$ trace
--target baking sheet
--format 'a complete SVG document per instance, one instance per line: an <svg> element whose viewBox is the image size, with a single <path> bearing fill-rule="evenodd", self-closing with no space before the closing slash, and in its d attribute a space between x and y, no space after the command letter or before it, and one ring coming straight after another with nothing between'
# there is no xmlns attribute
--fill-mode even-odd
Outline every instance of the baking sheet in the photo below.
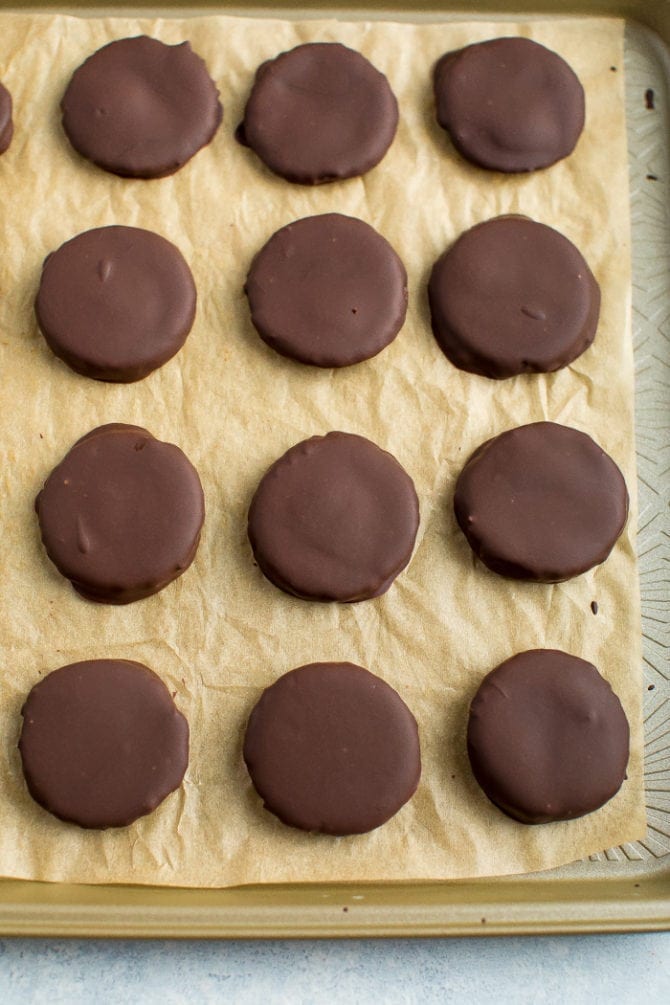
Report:
<svg viewBox="0 0 670 1005"><path fill-rule="evenodd" d="M450 515L450 488L462 462L481 440L510 425L543 417L574 424L592 433L622 466L634 497L626 159L621 73L621 22L551 24L404 26L265 23L262 31L248 21L93 21L8 19L0 47L0 69L15 98L17 126L11 158L1 163L6 190L24 195L4 221L2 391L4 517L7 552L4 585L6 686L3 692L0 870L4 875L83 882L124 882L213 886L244 882L445 878L543 869L640 836L643 830L634 505L626 534L606 565L568 585L542 587L504 582L476 566ZM397 688L416 714L422 729L424 777L416 799L384 828L365 837L334 841L289 831L261 810L240 761L242 724L261 689L290 667L315 659L350 659L367 666ZM23 697L40 674L65 662L103 654L144 660L167 680L192 726L192 756L185 786L155 813L126 831L86 834L51 819L26 796L14 747ZM122 609L95 608L81 601L49 566L40 547L30 504L44 477L77 436L104 421L132 421L182 445L201 472L209 507L205 533L195 565L180 581L150 600ZM351 608L309 605L280 594L253 568L244 532L244 513L259 477L272 460L298 439L333 428L362 432L392 451L414 476L422 505L422 525L413 564L384 598ZM496 663L519 649L545 645L566 648L598 664L624 702L636 737L626 785L606 808L580 822L529 829L506 819L487 803L471 779L464 752L465 711L481 677ZM564 231L583 251L603 288L603 314L595 347L566 372L499 384L457 372L442 358L430 335L424 289L431 262L463 229L500 212L525 212ZM112 222L146 226L174 239L192 265L200 293L199 319L180 357L139 385L115 387L85 382L51 358L36 331L31 307L43 255L80 230ZM336 209L366 218L392 241L410 271L410 314L398 341L381 356L353 371L314 373L275 357L253 334L241 289L249 259L274 229L299 216ZM212 145L174 178L148 183L117 180L86 164L70 151L60 132L56 104L73 68L101 43L143 30L172 43L189 37L221 87L226 121ZM346 41L364 52L388 75L405 112L397 140L383 164L364 179L313 190L296 189L272 177L232 139L256 65L269 55L311 38ZM537 176L498 180L456 160L432 118L428 69L443 50L502 33L530 34L566 55L587 88L588 128L573 158Z"/></svg>

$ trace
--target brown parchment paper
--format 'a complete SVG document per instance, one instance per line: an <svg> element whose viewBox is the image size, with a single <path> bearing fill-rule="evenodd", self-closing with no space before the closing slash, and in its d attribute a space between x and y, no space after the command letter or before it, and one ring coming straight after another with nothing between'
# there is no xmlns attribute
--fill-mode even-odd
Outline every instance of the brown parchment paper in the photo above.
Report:
<svg viewBox="0 0 670 1005"><path fill-rule="evenodd" d="M2 198L0 276L0 459L2 533L0 715L0 875L45 880L216 886L257 882L426 879L479 876L547 869L644 834L639 599L634 541L636 524L627 166L623 104L623 23L611 20L421 25L323 21L289 22L213 17L183 21L6 15L0 21L0 77L14 95L16 131L11 148L0 160ZM292 667L315 660L352 660L383 677L400 692L419 720L424 773L416 797L387 825L369 835L339 839L303 834L276 822L253 792L241 759L243 725L262 689ZM32 506L45 477L78 436L110 420L139 424L182 447L201 472L208 515L197 559L184 577L151 599L121 608L91 605L79 598L45 558ZM40 676L67 662L101 656L145 661L165 679L191 726L191 759L184 785L154 813L126 829L95 833L61 823L35 805L24 786L16 747L23 699ZM392 452L413 476L421 502L421 525L412 563L383 598L351 606L312 604L288 597L269 584L254 565L246 538L246 509L259 478L273 460L300 439L335 428L364 434ZM516 651L543 646L566 649L595 663L623 700L633 731L628 780L607 807L579 821L532 828L511 821L489 804L471 777L464 745L467 706L485 673ZM496 382L459 372L444 359L431 336L425 286L433 260L465 229L494 215L522 212L559 229L581 248L602 287L603 307L596 343L580 360L557 374ZM624 469L633 503L627 530L605 565L567 584L543 586L505 581L476 563L451 514L453 482L466 458L482 440L513 425L544 418L573 425L592 434ZM32 307L44 255L80 231L114 222L147 227L176 242L192 266L200 294L196 325L179 357L137 385L108 386L75 375L51 355L37 330ZM260 341L250 323L242 285L252 255L277 228L304 215L330 210L358 216L380 229L400 253L409 272L410 304L407 323L393 345L372 361L338 372L309 369L277 356ZM212 144L172 178L149 182L118 179L88 164L71 150L61 130L58 102L71 74L84 58L111 39L145 32L172 44L189 38L220 88L226 117ZM401 105L399 134L384 161L366 177L310 190L276 179L233 138L256 67L264 59L307 40L341 41L360 50L387 75ZM443 51L502 34L528 35L563 54L581 77L587 96L587 126L573 157L543 172L514 178L485 173L462 162L434 121L429 73Z"/></svg>

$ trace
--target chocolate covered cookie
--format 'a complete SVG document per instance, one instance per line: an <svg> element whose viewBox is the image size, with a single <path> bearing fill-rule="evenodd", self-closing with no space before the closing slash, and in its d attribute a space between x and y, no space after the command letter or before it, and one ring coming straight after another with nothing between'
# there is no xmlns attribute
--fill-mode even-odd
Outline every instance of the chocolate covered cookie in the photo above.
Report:
<svg viewBox="0 0 670 1005"><path fill-rule="evenodd" d="M114 41L96 51L74 72L61 103L63 128L74 149L101 168L121 176L141 178L158 178L174 173L212 139L223 117L217 90L202 59L192 51L189 41L170 46L145 35Z"/></svg>
<svg viewBox="0 0 670 1005"><path fill-rule="evenodd" d="M362 436L333 431L325 436L316 436L295 445L270 467L258 486L249 510L248 533L254 555L264 575L281 589L304 599L346 602L362 601L383 594L410 560L419 522L418 500L412 480L395 458Z"/></svg>
<svg viewBox="0 0 670 1005"><path fill-rule="evenodd" d="M50 474L35 502L43 544L50 559L85 599L103 603L125 604L153 595L182 574L194 559L204 518L204 497L197 471L176 445L159 441L143 428L122 424L111 424L97 428L78 441Z"/></svg>
<svg viewBox="0 0 670 1005"><path fill-rule="evenodd" d="M429 297L434 337L449 360L460 369L499 380L527 372L551 372L568 365L592 344L599 319L600 289L580 251L566 238L551 228L522 216L501 216L468 229L436 262L429 281Z"/></svg>
<svg viewBox="0 0 670 1005"><path fill-rule="evenodd" d="M577 818L601 807L617 793L624 781L629 754L629 726L618 697L591 663L556 650L534 650L520 653L500 665L486 676L471 704L467 735L467 750L475 778L490 800L508 815L530 825Z"/></svg>
<svg viewBox="0 0 670 1005"><path fill-rule="evenodd" d="M13 105L11 95L4 85L0 82L0 154L4 153L9 147L13 138L14 128L12 116Z"/></svg>
<svg viewBox="0 0 670 1005"><path fill-rule="evenodd" d="M367 832L385 823L410 799L417 787L422 769L417 724L412 714L395 690L365 669L349 663L314 663L289 671L265 691L250 715L242 752L253 783L268 810L292 827L334 835L349 835Z"/></svg>
<svg viewBox="0 0 670 1005"><path fill-rule="evenodd" d="M262 64L257 73L236 138L256 153L271 171L292 182L316 184L362 175L380 162L394 139L398 121L397 101L385 76L359 53L338 43L311 43L301 45Z"/></svg>
<svg viewBox="0 0 670 1005"><path fill-rule="evenodd" d="M506 431L482 444L467 461L456 483L454 506L456 518L475 554L494 572L516 579L553 583L576 577L606 559L625 526L628 510L628 492L621 472L610 456L584 432L552 422L537 422Z"/></svg>
<svg viewBox="0 0 670 1005"><path fill-rule="evenodd" d="M253 323L263 340L279 353L305 363L323 367L347 366L375 356L393 340L404 323L407 306L407 276L404 266L390 244L369 225L360 220L334 213L297 220L275 233L252 261L245 287Z"/></svg>
<svg viewBox="0 0 670 1005"><path fill-rule="evenodd" d="M583 128L585 115L584 91L576 75L562 57L541 45L526 38L505 37L474 44L444 55L436 65L433 79L438 123L448 132L455 147L464 158L484 168L505 172L525 172L547 167L572 153Z"/></svg>
<svg viewBox="0 0 670 1005"><path fill-rule="evenodd" d="M178 249L164 238L147 230L123 226L109 226L85 232L68 241L45 259L35 307L39 326L51 351L78 373L103 381L128 382L140 380L174 356L183 345L194 321L196 305L196 289L190 269Z"/></svg>
<svg viewBox="0 0 670 1005"><path fill-rule="evenodd" d="M176 707L165 684L148 667L134 661L101 659L75 663L53 671L33 687L22 709L23 721L19 745L25 779L31 795L40 805L60 819L88 828L122 827L153 811L168 795L180 786L188 763L189 733L187 721Z"/></svg>

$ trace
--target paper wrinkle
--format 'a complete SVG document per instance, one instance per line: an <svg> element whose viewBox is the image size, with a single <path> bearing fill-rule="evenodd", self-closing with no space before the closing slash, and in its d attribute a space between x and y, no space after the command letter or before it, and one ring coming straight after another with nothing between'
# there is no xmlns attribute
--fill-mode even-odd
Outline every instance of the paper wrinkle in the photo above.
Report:
<svg viewBox="0 0 670 1005"><path fill-rule="evenodd" d="M0 484L5 552L2 584L4 681L0 696L0 875L72 882L221 886L247 883L442 879L534 871L571 861L643 834L640 624L635 549L636 522L627 163L622 82L623 22L612 20L421 24L256 21L223 17L156 19L2 15L0 75L14 96L15 137L0 166L7 210L0 222L0 368ZM247 718L262 689L293 667L316 660L351 661L365 666L395 687L418 719L424 772L416 796L387 825L368 835L334 840L289 829L263 809L242 762L242 737ZM80 435L110 420L134 423L183 448L200 473L206 497L206 519L196 560L183 576L155 597L122 608L89 604L78 597L45 557L32 504L48 473ZM16 746L24 697L40 676L66 663L99 656L145 662L164 679L189 723L191 752L185 783L154 812L126 829L89 833L50 817L27 794ZM412 561L383 598L352 605L306 603L277 591L256 568L246 535L246 509L268 465L298 441L333 429L360 433L392 452L415 480L422 517ZM468 705L485 673L520 649L558 647L594 662L619 694L631 722L633 742L627 782L607 807L580 821L532 828L510 821L486 800L469 770L465 741ZM459 372L444 359L431 333L426 287L433 262L465 229L498 214L522 212L561 231L579 247L603 288L601 323L593 347L565 371L498 382ZM476 561L452 514L454 481L466 459L483 440L516 425L541 419L563 422L589 432L623 467L633 507L624 536L605 565L567 584L546 586L502 580ZM52 356L37 329L33 307L43 257L82 230L116 223L152 229L176 243L193 271L198 291L195 327L177 357L137 385L105 385L74 374ZM243 285L252 258L277 229L303 216L331 211L360 217L380 231L401 257L409 274L407 324L380 356L350 369L320 371L281 358L262 342L251 325ZM103 43L144 32L172 44L189 39L221 90L225 119L213 142L174 176L150 182L114 178L72 152L60 127L59 100L75 67ZM388 77L401 107L397 137L384 160L363 178L313 188L291 185L272 175L234 136L258 64L303 41L341 41L362 52ZM462 162L434 120L432 65L448 49L506 34L533 37L566 56L587 89L587 127L572 157L541 173L505 177Z"/></svg>

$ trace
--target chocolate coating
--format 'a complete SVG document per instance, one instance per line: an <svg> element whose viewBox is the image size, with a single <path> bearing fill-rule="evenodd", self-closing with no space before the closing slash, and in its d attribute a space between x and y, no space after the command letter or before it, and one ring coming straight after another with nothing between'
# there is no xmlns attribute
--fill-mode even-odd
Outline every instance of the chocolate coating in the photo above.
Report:
<svg viewBox="0 0 670 1005"><path fill-rule="evenodd" d="M51 351L78 373L103 381L128 382L140 380L174 356L182 346L193 324L196 306L196 289L190 269L178 249L162 237L147 230L122 226L110 226L84 232L65 243L45 259L35 307L39 326Z"/></svg>
<svg viewBox="0 0 670 1005"><path fill-rule="evenodd" d="M490 800L508 815L524 823L539 824L579 817L601 807L618 792L624 780L629 754L629 726L620 701L592 664L557 650L533 650L517 654L487 674L471 704L467 736L468 753L474 776Z"/></svg>
<svg viewBox="0 0 670 1005"><path fill-rule="evenodd" d="M347 366L375 356L393 340L404 323L407 306L407 276L404 266L390 244L369 225L358 219L332 213L298 220L275 233L253 260L245 286L253 323L262 339L279 353L305 363L323 367Z"/></svg>
<svg viewBox="0 0 670 1005"><path fill-rule="evenodd" d="M24 774L30 794L40 805L59 818L86 828L122 827L153 811L168 795L180 786L188 763L189 727L160 678L143 664L126 660L94 660L75 663L55 670L33 687L22 709L23 721L19 744Z"/></svg>
<svg viewBox="0 0 670 1005"><path fill-rule="evenodd" d="M582 255L570 241L552 228L521 216L502 216L477 225L463 234L435 264L428 284L433 332L440 347L451 362L462 370L497 379L529 372L551 372L567 365L592 344L599 319L600 289Z"/></svg>
<svg viewBox="0 0 670 1005"><path fill-rule="evenodd" d="M84 598L102 603L125 604L153 595L182 574L195 558L204 516L204 498L197 471L177 446L162 442L140 427L116 423L97 428L78 441L50 474L35 501L42 539L49 558Z"/></svg>
<svg viewBox="0 0 670 1005"><path fill-rule="evenodd" d="M293 183L316 184L362 175L379 163L393 141L398 123L397 101L385 77L361 54L338 43L312 43L301 45L262 64L257 72L237 138L256 153L270 170Z"/></svg>
<svg viewBox="0 0 670 1005"><path fill-rule="evenodd" d="M512 578L549 583L565 581L605 561L624 527L628 511L628 495L623 476L613 460L589 436L572 428L549 422L537 422L507 431L483 443L467 461L457 481L454 498L455 516L475 554L493 571Z"/></svg>
<svg viewBox="0 0 670 1005"><path fill-rule="evenodd" d="M4 153L9 147L13 138L14 128L12 117L13 104L11 94L4 85L0 82L0 154Z"/></svg>
<svg viewBox="0 0 670 1005"><path fill-rule="evenodd" d="M334 835L351 835L370 831L386 822L410 799L417 787L422 772L417 722L396 691L369 671L350 663L313 663L290 671L265 690L250 716L244 742L243 756L253 783L268 810L292 827Z"/></svg>
<svg viewBox="0 0 670 1005"><path fill-rule="evenodd" d="M212 139L222 119L222 108L218 100L218 92L202 59L193 52L188 41L172 47L146 35L114 41L96 51L74 72L61 103L63 128L73 147L83 156L107 171L121 176L141 178L159 178L174 173Z"/></svg>
<svg viewBox="0 0 670 1005"><path fill-rule="evenodd" d="M484 41L444 55L434 69L434 89L438 122L448 132L455 147L464 158L484 168L505 172L526 172L546 167L571 154L584 127L585 109L583 88L570 66L556 53L533 41L523 38L510 37Z"/></svg>
<svg viewBox="0 0 670 1005"><path fill-rule="evenodd" d="M418 501L412 480L394 457L363 437L341 432L332 432L322 437L316 436L295 445L271 466L258 486L249 510L248 533L254 555L263 574L280 589L307 600L354 602L382 595L409 562L419 524Z"/></svg>

